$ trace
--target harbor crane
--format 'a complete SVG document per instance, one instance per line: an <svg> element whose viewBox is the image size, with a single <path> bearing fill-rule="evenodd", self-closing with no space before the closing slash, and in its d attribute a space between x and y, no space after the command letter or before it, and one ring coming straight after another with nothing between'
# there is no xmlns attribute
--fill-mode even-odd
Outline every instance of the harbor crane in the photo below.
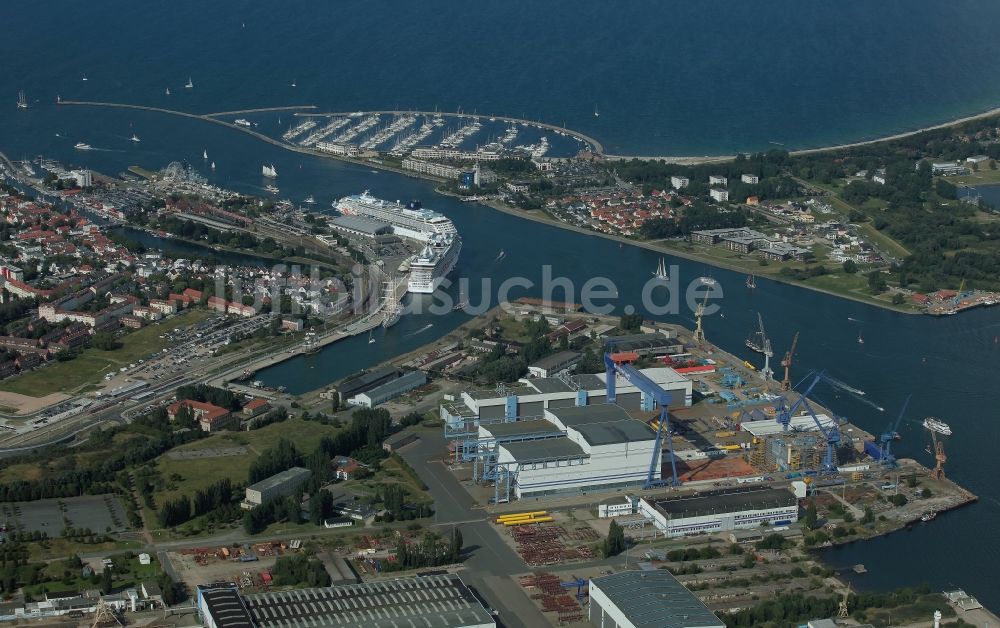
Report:
<svg viewBox="0 0 1000 628"><path fill-rule="evenodd" d="M770 366L770 360L773 356L773 352L771 342L766 334L761 314L758 312L759 331L761 339L761 352L765 359L764 366L760 372L765 383L770 382L773 378L773 371Z"/></svg>
<svg viewBox="0 0 1000 628"><path fill-rule="evenodd" d="M645 407L647 399L660 408L660 412L654 445L644 489L648 489L668 484L677 487L680 483L677 472L676 459L674 455L668 409L672 395L630 364L617 362L612 357L610 345L609 350L604 353L604 360L606 371L606 396L605 403L612 404L616 402L616 379L619 374L631 384L640 390L644 398L643 405ZM662 444L666 433L672 477L668 480L662 480L661 464Z"/></svg>
<svg viewBox="0 0 1000 628"><path fill-rule="evenodd" d="M787 391L791 389L790 370L795 352L799 336L799 332L797 331L794 336L790 349L786 352L784 357L781 362L781 366L784 368L784 377L781 383L781 391Z"/></svg>
<svg viewBox="0 0 1000 628"><path fill-rule="evenodd" d="M885 431L880 435L881 453L878 463L885 468L896 468L897 462L891 451L891 444L898 436L898 429L910 401L911 395L908 395L898 416L895 421L889 424Z"/></svg>
<svg viewBox="0 0 1000 628"><path fill-rule="evenodd" d="M808 396L819 382L826 377L825 371L812 372L801 381L812 377L810 383L800 395L797 401L790 408L786 404L786 399L781 397L775 407L775 419L782 427L783 433L788 431L792 417L797 410L802 409L811 416L819 432L823 434L826 441L826 452L819 472L823 474L837 474L836 455L836 450L841 440L839 429L836 418L832 418L833 424L826 428L818 417L808 400Z"/></svg>
<svg viewBox="0 0 1000 628"><path fill-rule="evenodd" d="M702 322L705 314L705 308L708 298L708 293L707 291L702 302L697 305L695 315L696 326L694 332L694 341L700 345L704 344L706 340Z"/></svg>
<svg viewBox="0 0 1000 628"><path fill-rule="evenodd" d="M942 442L938 440L936 432L931 431L932 439L934 446L936 465L931 474L934 479L939 480L946 478L943 466L947 459Z"/></svg>

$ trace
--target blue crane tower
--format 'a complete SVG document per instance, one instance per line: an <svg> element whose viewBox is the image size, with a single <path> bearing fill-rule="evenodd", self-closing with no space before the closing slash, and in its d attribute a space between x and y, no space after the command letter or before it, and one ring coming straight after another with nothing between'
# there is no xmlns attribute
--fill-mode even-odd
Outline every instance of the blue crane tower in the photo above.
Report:
<svg viewBox="0 0 1000 628"><path fill-rule="evenodd" d="M841 439L839 429L836 418L832 417L833 425L826 428L819 419L808 400L808 396L819 382L825 378L825 371L813 371L802 380L799 385L811 376L812 380L792 406L788 408L785 397L781 397L776 405L775 419L782 427L783 432L787 432L795 412L802 408L811 416L817 428L823 435L826 441L826 452L819 472L823 474L837 474L837 469L835 453Z"/></svg>
<svg viewBox="0 0 1000 628"><path fill-rule="evenodd" d="M660 416L647 477L643 488L647 489L668 484L677 487L680 483L678 477L669 424L668 408L672 398L669 393L637 369L629 364L618 364L607 351L604 355L606 371L606 403L613 404L616 400L616 375L624 376L627 381L640 390L642 394L642 409L651 411L655 405L660 407ZM672 475L671 480L663 480L657 472L661 455L663 436L666 431Z"/></svg>
<svg viewBox="0 0 1000 628"><path fill-rule="evenodd" d="M888 468L894 468L898 466L895 458L891 451L891 446L892 442L898 435L898 429L910 401L911 395L908 395L896 420L890 424L880 436L881 450L878 460L881 467Z"/></svg>

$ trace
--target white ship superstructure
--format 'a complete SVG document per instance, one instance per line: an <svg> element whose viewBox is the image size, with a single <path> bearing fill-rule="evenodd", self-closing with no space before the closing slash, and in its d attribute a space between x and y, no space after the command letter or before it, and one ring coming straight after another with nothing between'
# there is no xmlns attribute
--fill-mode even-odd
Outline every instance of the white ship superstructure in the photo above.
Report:
<svg viewBox="0 0 1000 628"><path fill-rule="evenodd" d="M415 201L405 205L376 198L366 192L342 198L336 204L336 209L345 215L358 216L390 225L396 235L420 243L421 249L404 264L409 273L407 288L409 292L426 294L433 293L444 279L455 268L462 246L461 239L452 221L442 214L423 208Z"/></svg>
<svg viewBox="0 0 1000 628"><path fill-rule="evenodd" d="M432 294L447 275L451 273L457 262L462 246L461 239L456 235L435 235L410 262L410 273L408 281L408 292Z"/></svg>
<svg viewBox="0 0 1000 628"><path fill-rule="evenodd" d="M406 205L375 198L366 191L361 194L341 198L335 209L346 215L362 216L389 224L397 235L429 243L434 235L457 235L457 231L452 221L442 214L422 208L417 201Z"/></svg>
<svg viewBox="0 0 1000 628"><path fill-rule="evenodd" d="M929 417L924 420L923 425L927 429L946 435L951 435L952 431L949 425L939 420L932 417Z"/></svg>

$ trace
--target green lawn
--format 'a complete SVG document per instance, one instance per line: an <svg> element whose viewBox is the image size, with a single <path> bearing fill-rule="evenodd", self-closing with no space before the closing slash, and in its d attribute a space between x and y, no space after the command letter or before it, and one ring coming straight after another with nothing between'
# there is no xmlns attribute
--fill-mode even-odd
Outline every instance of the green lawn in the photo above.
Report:
<svg viewBox="0 0 1000 628"><path fill-rule="evenodd" d="M123 347L112 351L104 351L91 347L86 349L75 359L65 362L54 362L37 370L0 382L0 390L38 397L57 392L72 392L86 385L99 383L105 374L147 356L168 346L168 341L158 337L167 331L195 324L214 314L207 310L192 310L161 325L154 324L120 337Z"/></svg>
<svg viewBox="0 0 1000 628"><path fill-rule="evenodd" d="M291 418L282 423L272 424L260 429L249 432L223 432L178 448L173 451L186 451L233 447L242 445L248 447L247 455L197 459L174 459L165 454L156 459L156 467L168 488L154 494L155 504L162 504L167 500L184 495L193 496L195 491L203 489L223 478L229 478L236 484L246 485L250 466L260 453L273 445L281 438L288 438L305 456L314 451L324 436L331 436L339 432L338 428L296 418ZM148 523L152 527L156 527L155 518Z"/></svg>

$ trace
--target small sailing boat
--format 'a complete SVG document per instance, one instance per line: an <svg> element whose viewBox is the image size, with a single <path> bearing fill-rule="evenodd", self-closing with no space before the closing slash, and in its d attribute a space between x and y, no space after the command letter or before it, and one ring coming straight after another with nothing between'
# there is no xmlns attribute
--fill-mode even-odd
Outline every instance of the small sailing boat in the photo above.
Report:
<svg viewBox="0 0 1000 628"><path fill-rule="evenodd" d="M169 87L167 87L165 91L165 95L170 96L171 94Z"/></svg>
<svg viewBox="0 0 1000 628"><path fill-rule="evenodd" d="M190 89L192 89L194 86L193 82L190 76L189 77L187 84L186 82L185 88Z"/></svg>
<svg viewBox="0 0 1000 628"><path fill-rule="evenodd" d="M208 159L207 150L203 150L203 159L207 160Z"/></svg>
<svg viewBox="0 0 1000 628"><path fill-rule="evenodd" d="M860 344L864 344L864 340L862 335L859 331L859 333L857 341Z"/></svg>
<svg viewBox="0 0 1000 628"><path fill-rule="evenodd" d="M18 94L17 107L20 109L28 109L28 103L24 92L20 90Z"/></svg>
<svg viewBox="0 0 1000 628"><path fill-rule="evenodd" d="M294 88L298 85L296 85L296 81L297 80L293 79L290 85L290 87Z"/></svg>
<svg viewBox="0 0 1000 628"><path fill-rule="evenodd" d="M597 107L595 104L594 117L599 117L599 115L600 115Z"/></svg>
<svg viewBox="0 0 1000 628"><path fill-rule="evenodd" d="M657 280L662 281L669 281L669 276L666 269L664 258L661 257L658 264L656 271L652 273Z"/></svg>
<svg viewBox="0 0 1000 628"><path fill-rule="evenodd" d="M495 259L495 261L499 261L505 258L506 254L504 250L502 248L499 252L499 253Z"/></svg>
<svg viewBox="0 0 1000 628"><path fill-rule="evenodd" d="M214 161L212 161L210 167L213 171L214 170L216 169L216 165Z"/></svg>
<svg viewBox="0 0 1000 628"><path fill-rule="evenodd" d="M263 176L271 178L277 178L277 172L272 163L271 165L266 165L262 166L262 172Z"/></svg>
<svg viewBox="0 0 1000 628"><path fill-rule="evenodd" d="M749 289L755 289L756 287L755 275L752 274L747 276L746 283L746 287Z"/></svg>
<svg viewBox="0 0 1000 628"><path fill-rule="evenodd" d="M309 204L315 204L316 202L313 196L311 195L304 200L304 203Z"/></svg>
<svg viewBox="0 0 1000 628"><path fill-rule="evenodd" d="M140 138L135 134L133 134L130 139L130 141L134 143L138 143L141 142Z"/></svg>
<svg viewBox="0 0 1000 628"><path fill-rule="evenodd" d="M373 345L376 341L373 336L373 329L370 329L368 343Z"/></svg>
<svg viewBox="0 0 1000 628"><path fill-rule="evenodd" d="M88 79L86 75L84 74L81 80L85 82L89 80Z"/></svg>

